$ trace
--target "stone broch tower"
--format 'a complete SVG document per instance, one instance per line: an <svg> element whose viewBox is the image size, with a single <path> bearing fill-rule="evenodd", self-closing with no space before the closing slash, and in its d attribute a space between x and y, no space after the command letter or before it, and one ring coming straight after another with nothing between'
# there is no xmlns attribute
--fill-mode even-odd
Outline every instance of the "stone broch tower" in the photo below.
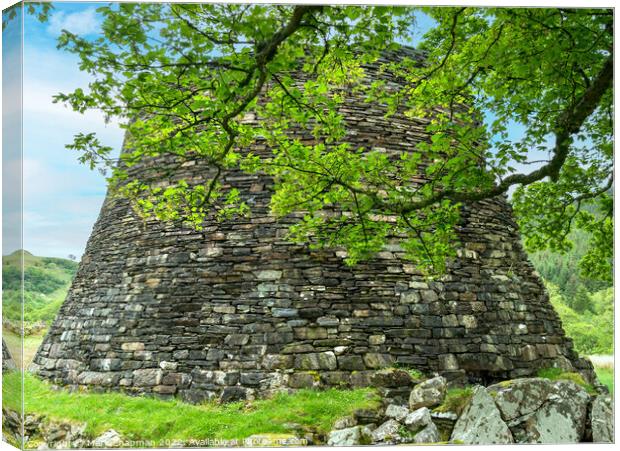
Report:
<svg viewBox="0 0 620 451"><path fill-rule="evenodd" d="M459 233L464 246L442 280L429 282L405 259L398 245L390 245L374 259L351 268L344 265L342 250L311 252L307 246L291 244L283 238L291 220L276 221L269 213L268 203L272 186L269 177L232 170L225 174L224 182L239 188L252 210L252 217L207 225L200 233L184 225L139 220L126 200L108 197L102 208L69 294L34 360L32 370L40 376L65 385L179 396L193 402L215 398L227 400L259 395L284 387L362 386L368 383L373 370L396 365L483 381L530 375L542 367L558 365L568 369L587 369L587 363L578 358L564 332L541 281L521 248L517 227L504 198L482 201L465 209ZM351 95L342 108L352 147L381 147L387 152L405 151L428 137L423 123L398 114L385 120L383 108ZM213 171L199 160L184 164L181 176L199 183ZM367 81L381 77L398 83L389 73L379 72L380 61L414 54L404 49L366 67ZM155 172L173 161L158 159L132 169ZM262 142L250 149L259 155L271 152ZM312 139L302 130L296 130L299 138Z"/></svg>

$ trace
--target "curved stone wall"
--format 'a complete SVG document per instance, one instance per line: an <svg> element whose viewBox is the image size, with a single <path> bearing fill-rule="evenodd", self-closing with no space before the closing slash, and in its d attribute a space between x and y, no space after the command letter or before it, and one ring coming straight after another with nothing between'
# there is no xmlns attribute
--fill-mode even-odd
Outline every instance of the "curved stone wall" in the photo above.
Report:
<svg viewBox="0 0 620 451"><path fill-rule="evenodd" d="M2 372L18 369L5 341L3 337L2 342Z"/></svg>
<svg viewBox="0 0 620 451"><path fill-rule="evenodd" d="M35 358L31 370L59 384L180 396L192 402L219 397L224 401L259 395L283 387L366 385L375 369L396 365L483 381L530 375L542 366L588 367L577 357L541 282L522 249L509 206L503 198L482 201L465 209L459 233L464 245L443 279L427 282L411 263L404 260L398 244L390 245L374 259L351 268L344 265L342 251L312 251L306 246L292 244L283 239L291 219L279 221L269 214L268 204L273 182L264 175L228 171L223 182L238 187L252 209L251 218L208 224L200 233L186 226L139 220L126 200L109 197L103 206L67 298ZM398 115L385 120L381 106L365 104L360 98L349 97L342 109L353 146L379 147L397 153L428 137L423 123ZM212 170L199 160L184 165L179 175L200 183ZM159 158L133 169L152 172L173 162ZM385 77L375 65L367 67L368 78ZM261 155L270 150L259 142L250 150Z"/></svg>

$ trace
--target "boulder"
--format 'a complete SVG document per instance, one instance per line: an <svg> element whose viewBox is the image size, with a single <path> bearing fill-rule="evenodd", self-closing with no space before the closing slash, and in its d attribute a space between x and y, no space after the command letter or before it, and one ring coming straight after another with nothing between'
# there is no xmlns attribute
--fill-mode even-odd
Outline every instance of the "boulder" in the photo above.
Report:
<svg viewBox="0 0 620 451"><path fill-rule="evenodd" d="M436 426L438 430L441 437L450 437L451 435L457 420L458 420L458 415L454 412L431 412L430 414L433 422Z"/></svg>
<svg viewBox="0 0 620 451"><path fill-rule="evenodd" d="M356 426L349 428L331 431L328 436L327 445L330 446L352 446L369 444L371 440L371 432L366 426Z"/></svg>
<svg viewBox="0 0 620 451"><path fill-rule="evenodd" d="M395 444L400 443L402 439L399 433L401 426L399 422L393 419L390 419L375 429L371 434L371 438L373 443Z"/></svg>
<svg viewBox="0 0 620 451"><path fill-rule="evenodd" d="M402 422L409 413L409 409L405 406L398 405L394 404L390 404L386 409L385 414L386 417L394 419L397 421Z"/></svg>
<svg viewBox="0 0 620 451"><path fill-rule="evenodd" d="M417 433L414 437L414 443L420 444L431 443L436 443L440 441L440 435L438 430L435 424L431 422L423 429Z"/></svg>
<svg viewBox="0 0 620 451"><path fill-rule="evenodd" d="M376 409L368 408L370 409L357 409L352 413L355 419L358 424L378 424L381 420L383 416L381 412Z"/></svg>
<svg viewBox="0 0 620 451"><path fill-rule="evenodd" d="M608 395L600 395L595 398L592 404L591 416L592 432L592 438L593 442L604 443L613 443L614 439L614 427L613 406L611 397Z"/></svg>
<svg viewBox="0 0 620 451"><path fill-rule="evenodd" d="M522 378L503 382L491 386L487 388L488 392L492 395L504 421L508 422L535 412L542 404L547 397L551 388L549 380L540 378Z"/></svg>
<svg viewBox="0 0 620 451"><path fill-rule="evenodd" d="M409 400L409 406L412 411L416 410L422 407L430 407L438 405L442 403L446 393L446 379L440 376L425 381L415 386L410 395Z"/></svg>
<svg viewBox="0 0 620 451"><path fill-rule="evenodd" d="M333 428L333 429L337 430L350 428L357 425L357 421L354 416L346 416L335 421Z"/></svg>
<svg viewBox="0 0 620 451"><path fill-rule="evenodd" d="M119 433L112 429L110 429L94 439L94 447L99 448L115 448L120 446L122 442L122 439Z"/></svg>
<svg viewBox="0 0 620 451"><path fill-rule="evenodd" d="M413 412L409 413L405 418L403 422L407 430L413 434L413 443L421 444L426 443L435 443L440 441L440 434L438 429L432 420L430 411L427 407L423 407Z"/></svg>
<svg viewBox="0 0 620 451"><path fill-rule="evenodd" d="M423 407L413 412L409 413L405 418L403 423L409 431L415 433L423 429L429 425L433 424L429 408Z"/></svg>
<svg viewBox="0 0 620 451"><path fill-rule="evenodd" d="M516 441L520 443L577 443L583 438L586 424L587 413L590 397L585 390L574 382L566 380L559 380L555 381L539 378L524 378L501 383L488 388L489 393L493 395L503 418L510 428Z"/></svg>
<svg viewBox="0 0 620 451"><path fill-rule="evenodd" d="M487 392L484 387L478 386L474 388L473 395L470 402L461 415L456 423L450 440L466 444L508 444L514 442L510 429L502 419L501 414L494 402L492 397Z"/></svg>

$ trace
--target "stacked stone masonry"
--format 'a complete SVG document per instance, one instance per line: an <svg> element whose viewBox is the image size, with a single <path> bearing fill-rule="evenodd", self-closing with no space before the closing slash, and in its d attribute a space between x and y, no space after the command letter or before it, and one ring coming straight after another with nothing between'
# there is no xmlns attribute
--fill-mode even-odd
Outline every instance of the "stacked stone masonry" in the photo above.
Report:
<svg viewBox="0 0 620 451"><path fill-rule="evenodd" d="M103 205L69 294L34 360L32 371L59 384L181 397L192 402L216 398L229 400L262 395L283 388L368 385L373 370L397 365L450 376L466 374L469 379L482 382L531 375L541 367L557 365L570 369L589 369L587 362L578 359L542 284L521 247L517 228L504 197L483 201L464 208L462 224L458 232L463 245L444 277L428 282L404 256L397 242L388 246L373 259L350 268L342 262L346 254L340 250L311 251L308 246L293 244L285 239L287 228L296 218L277 220L268 211L273 182L268 176L231 170L224 175L224 184L237 187L252 210L251 217L208 223L201 232L180 224L140 220L126 200L109 196ZM342 108L352 147L380 148L391 154L406 151L429 137L421 120L410 120L400 113L385 120L383 108L350 94ZM199 160L185 162L176 176L200 184L214 172ZM131 169L160 178L172 160L159 157ZM381 77L397 82L388 72L380 73L380 62L366 67L367 81ZM271 149L259 141L249 150L267 156ZM294 134L309 142L308 133L297 129ZM402 51L387 58L403 57Z"/></svg>
<svg viewBox="0 0 620 451"><path fill-rule="evenodd" d="M3 337L2 342L2 372L13 370L17 368L14 360Z"/></svg>

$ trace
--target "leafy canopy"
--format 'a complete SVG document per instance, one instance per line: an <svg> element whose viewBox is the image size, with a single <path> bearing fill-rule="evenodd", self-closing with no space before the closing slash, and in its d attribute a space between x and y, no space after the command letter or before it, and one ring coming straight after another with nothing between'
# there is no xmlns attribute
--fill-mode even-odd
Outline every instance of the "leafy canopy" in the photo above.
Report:
<svg viewBox="0 0 620 451"><path fill-rule="evenodd" d="M568 235L574 226L590 231L591 244L581 266L590 276L611 279L612 201L612 69L613 13L608 9L422 8L436 23L418 45L424 59L406 58L383 67L402 78L403 85L395 89L380 81L365 82L363 64L376 60L383 52L411 42L418 10L408 7L350 6L300 6L142 3L107 5L98 9L103 18L102 35L92 40L63 31L58 46L80 56L80 69L93 75L89 88L55 96L76 110L101 109L109 119L118 118L127 131L126 148L118 162L92 132L79 134L69 147L80 151L81 162L109 169L112 188L131 198L142 216L190 223L199 229L206 217L228 218L252 213L235 187L225 188L220 181L223 170L265 171L277 181L271 204L274 213L281 216L300 211L304 217L291 228L291 238L317 246L345 246L351 264L380 250L390 238L398 237L408 256L429 272L441 272L457 244L456 230L461 204L500 195L514 188L513 205L529 249L567 250L571 245ZM339 110L345 96L352 93L386 106L386 115L403 114L426 121L431 139L393 157L375 148L356 149L347 140L346 125ZM203 183L193 183L170 174L163 187L160 178L130 176L131 166L148 157L171 154L179 163L200 157L214 169ZM265 140L273 151L268 159L246 151L258 139ZM306 128L315 140L301 142L288 132L293 126ZM520 124L525 132L517 140L510 135L510 124ZM261 118L259 127L243 121L249 114ZM325 214L335 205L340 214Z"/></svg>

